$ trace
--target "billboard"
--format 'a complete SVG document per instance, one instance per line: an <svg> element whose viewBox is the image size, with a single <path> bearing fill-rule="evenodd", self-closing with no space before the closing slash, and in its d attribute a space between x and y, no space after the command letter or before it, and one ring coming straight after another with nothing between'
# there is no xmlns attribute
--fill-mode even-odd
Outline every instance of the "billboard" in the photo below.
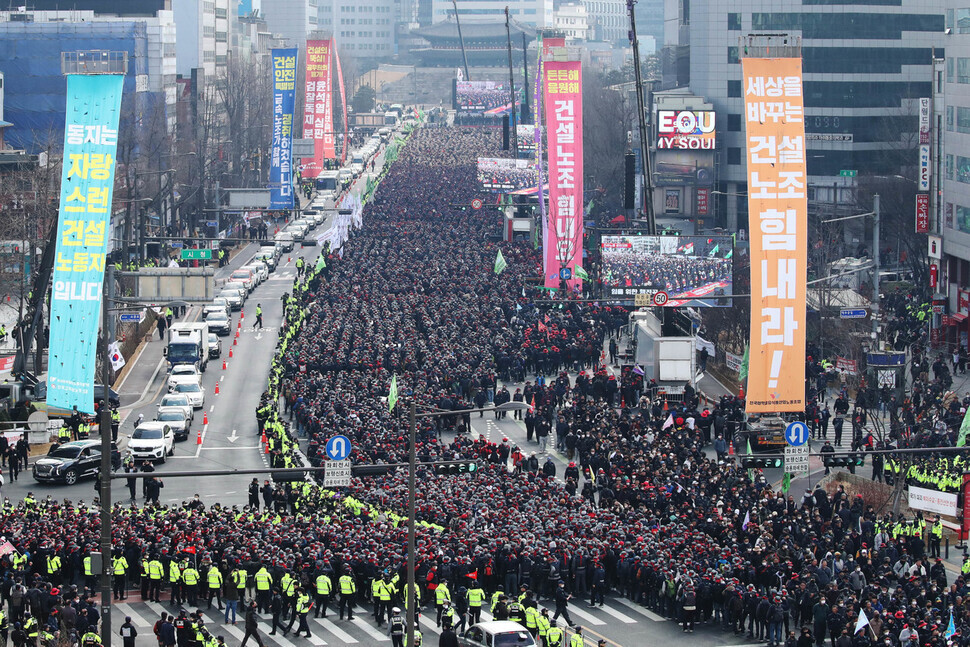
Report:
<svg viewBox="0 0 970 647"><path fill-rule="evenodd" d="M638 295L653 295L659 292L666 293L666 306L730 306L733 283L733 242L730 236L658 236L634 234L630 235L605 235L601 237L602 280L608 295L617 298L634 298Z"/></svg>
<svg viewBox="0 0 970 647"><path fill-rule="evenodd" d="M295 98L297 55L298 50L294 48L272 49L273 75L273 136L269 177L271 193L270 208L275 209L291 209L294 205L292 178L293 167L292 150L293 122Z"/></svg>
<svg viewBox="0 0 970 647"><path fill-rule="evenodd" d="M51 304L48 389L47 400L49 406L69 410L76 405L81 412L94 413L93 387L97 341L114 181L115 161L124 76L120 75L68 75L64 149Z"/></svg>
<svg viewBox="0 0 970 647"><path fill-rule="evenodd" d="M916 201L916 214L915 218L916 228L916 233L928 233L929 229L929 194L925 193L917 193L915 197Z"/></svg>
<svg viewBox="0 0 970 647"><path fill-rule="evenodd" d="M495 158L478 158L478 180L484 190L495 193L513 193L537 187L538 179L538 172L532 160Z"/></svg>
<svg viewBox="0 0 970 647"><path fill-rule="evenodd" d="M711 165L701 165L699 159L691 163L678 163L666 161L658 161L655 166L656 182L658 186L704 186L709 187L713 186L714 171L712 159L709 163Z"/></svg>
<svg viewBox="0 0 970 647"><path fill-rule="evenodd" d="M575 277L575 265L581 265L584 215L583 188L583 129L581 64L577 61L545 61L543 66L544 124L547 132L548 162L549 208L545 219L544 250L544 285L548 288L560 288L560 279L565 280L569 291L581 287L581 280Z"/></svg>
<svg viewBox="0 0 970 647"><path fill-rule="evenodd" d="M805 359L807 240L806 159L805 155L801 58L743 58L742 65L745 111L748 186L751 292L750 350L746 408L750 412L805 411Z"/></svg>
<svg viewBox="0 0 970 647"><path fill-rule="evenodd" d="M930 191L930 148L929 144L921 144L919 147L919 168L918 191Z"/></svg>
<svg viewBox="0 0 970 647"><path fill-rule="evenodd" d="M536 127L533 125L516 125L516 137L519 154L526 154L531 157L534 156L537 147L536 140Z"/></svg>
<svg viewBox="0 0 970 647"><path fill-rule="evenodd" d="M669 110L659 110L657 116L657 149L715 150L715 113L711 111Z"/></svg>
<svg viewBox="0 0 970 647"><path fill-rule="evenodd" d="M323 160L335 158L335 153L332 102L331 40L308 40L307 45L303 137L313 141L314 152L311 159L302 158L303 168L302 177L310 179L317 177L323 169Z"/></svg>
<svg viewBox="0 0 970 647"><path fill-rule="evenodd" d="M501 116L509 111L510 97L509 86L500 82L490 81L456 81L456 102L455 107L459 114L481 116ZM517 91L517 105L521 100L521 91L520 87Z"/></svg>

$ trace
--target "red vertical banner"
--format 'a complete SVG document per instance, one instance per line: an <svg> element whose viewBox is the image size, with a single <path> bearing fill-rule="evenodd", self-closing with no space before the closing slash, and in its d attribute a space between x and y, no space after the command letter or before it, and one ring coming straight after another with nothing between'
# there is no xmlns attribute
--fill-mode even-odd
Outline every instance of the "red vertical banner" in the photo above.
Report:
<svg viewBox="0 0 970 647"><path fill-rule="evenodd" d="M709 189L705 188L696 188L696 214L699 216L706 216L709 212Z"/></svg>
<svg viewBox="0 0 970 647"><path fill-rule="evenodd" d="M961 534L960 541L966 541L970 535L970 474L964 472L962 485L963 499L962 515Z"/></svg>
<svg viewBox="0 0 970 647"><path fill-rule="evenodd" d="M929 194L925 193L916 193L916 215L915 219L916 225L916 233L928 233L929 229Z"/></svg>
<svg viewBox="0 0 970 647"><path fill-rule="evenodd" d="M306 86L303 128L303 138L314 140L314 157L310 160L303 159L304 169L302 174L303 178L315 178L323 169L323 160L335 158L332 106L331 40L308 40L307 45L306 68Z"/></svg>
<svg viewBox="0 0 970 647"><path fill-rule="evenodd" d="M575 61L545 61L543 65L544 125L547 134L549 178L549 208L544 226L546 233L544 237L544 264L545 288L559 288L561 278L565 278L569 290L580 288L582 281L575 276L575 267L582 264L583 214L583 131L581 62Z"/></svg>
<svg viewBox="0 0 970 647"><path fill-rule="evenodd" d="M745 126L747 161L750 244L749 248L751 281L750 350L746 408L748 412L805 411L805 372L807 268L807 216L805 134L803 117L802 62L800 58L744 58L742 64L745 104Z"/></svg>

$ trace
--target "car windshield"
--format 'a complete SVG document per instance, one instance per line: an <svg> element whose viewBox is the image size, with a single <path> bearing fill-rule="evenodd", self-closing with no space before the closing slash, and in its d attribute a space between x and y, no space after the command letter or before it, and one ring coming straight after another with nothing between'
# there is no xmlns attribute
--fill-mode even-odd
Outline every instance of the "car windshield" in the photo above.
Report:
<svg viewBox="0 0 970 647"><path fill-rule="evenodd" d="M193 393L201 391L201 389L198 384L192 383L187 384L178 384L175 390L182 393L191 392Z"/></svg>
<svg viewBox="0 0 970 647"><path fill-rule="evenodd" d="M184 413L174 411L170 411L159 414L158 419L160 421L184 421L185 417Z"/></svg>
<svg viewBox="0 0 970 647"><path fill-rule="evenodd" d="M208 340L210 345L214 345L218 344L219 340L217 335L210 333L208 337Z"/></svg>
<svg viewBox="0 0 970 647"><path fill-rule="evenodd" d="M159 429L154 429L138 428L134 430L131 439L159 439L163 437L163 432Z"/></svg>
<svg viewBox="0 0 970 647"><path fill-rule="evenodd" d="M188 401L185 396L167 396L162 399L161 406L188 406Z"/></svg>
<svg viewBox="0 0 970 647"><path fill-rule="evenodd" d="M80 448L75 446L76 447L58 447L49 452L48 456L53 458L70 459L77 458L81 452Z"/></svg>
<svg viewBox="0 0 970 647"><path fill-rule="evenodd" d="M194 366L183 365L174 367L172 371L173 375L186 374L197 374Z"/></svg>
<svg viewBox="0 0 970 647"><path fill-rule="evenodd" d="M224 312L211 312L206 317L206 321L226 321L227 317Z"/></svg>
<svg viewBox="0 0 970 647"><path fill-rule="evenodd" d="M249 272L243 271L237 271L232 274L232 278L234 279L249 280Z"/></svg>
<svg viewBox="0 0 970 647"><path fill-rule="evenodd" d="M496 647L511 647L530 646L536 644L527 632L519 632L511 633L495 634L493 644Z"/></svg>

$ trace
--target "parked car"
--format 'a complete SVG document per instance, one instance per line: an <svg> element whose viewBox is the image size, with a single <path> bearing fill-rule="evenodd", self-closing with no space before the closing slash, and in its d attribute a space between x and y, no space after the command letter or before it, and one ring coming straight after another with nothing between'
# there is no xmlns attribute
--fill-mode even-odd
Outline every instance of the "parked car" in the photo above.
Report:
<svg viewBox="0 0 970 647"><path fill-rule="evenodd" d="M174 433L171 426L167 422L161 421L148 421L140 424L133 432L128 443L128 449L132 457L137 461L158 461L164 464L168 456L174 452Z"/></svg>
<svg viewBox="0 0 970 647"><path fill-rule="evenodd" d="M250 263L244 266L242 269L251 270L254 274L258 286L268 278L269 272L268 267L260 261L254 259L250 261Z"/></svg>
<svg viewBox="0 0 970 647"><path fill-rule="evenodd" d="M188 399L194 409L201 409L204 405L205 391L202 385L190 383L181 383L176 386L175 393L185 395Z"/></svg>
<svg viewBox="0 0 970 647"><path fill-rule="evenodd" d="M210 332L208 336L208 351L210 359L213 358L217 358L221 357L222 349L222 343L217 334Z"/></svg>
<svg viewBox="0 0 970 647"><path fill-rule="evenodd" d="M164 408L171 407L177 407L186 413L190 420L194 420L194 412L192 404L186 394L174 393L163 396L158 406L158 411L161 412Z"/></svg>
<svg viewBox="0 0 970 647"><path fill-rule="evenodd" d="M223 312L212 312L206 316L205 321L208 326L210 331L218 334L219 335L229 335L231 331L231 321Z"/></svg>
<svg viewBox="0 0 970 647"><path fill-rule="evenodd" d="M228 317L231 313L231 306L225 297L216 297L211 303L204 306L203 313L203 318L207 316L211 312L224 312Z"/></svg>
<svg viewBox="0 0 970 647"><path fill-rule="evenodd" d="M172 429L175 441L186 440L189 436L191 425L191 420L180 407L166 407L159 410L156 416L156 420L168 424Z"/></svg>
<svg viewBox="0 0 970 647"><path fill-rule="evenodd" d="M101 462L100 439L70 442L59 445L52 445L45 457L37 460L32 468L33 478L39 482L58 483L73 485L80 479L89 476L94 476L99 472Z"/></svg>
<svg viewBox="0 0 970 647"><path fill-rule="evenodd" d="M202 375L194 364L176 364L172 369L167 381L168 391L173 392L177 384L189 382L201 384Z"/></svg>
<svg viewBox="0 0 970 647"><path fill-rule="evenodd" d="M238 269L231 274L228 280L228 284L230 284L238 282L245 286L245 289L250 292L256 287L256 279L252 271L248 269Z"/></svg>
<svg viewBox="0 0 970 647"><path fill-rule="evenodd" d="M284 252L289 252L293 250L294 246L294 238L292 232L284 230L275 235L275 240L281 247Z"/></svg>
<svg viewBox="0 0 970 647"><path fill-rule="evenodd" d="M538 644L526 628L517 622L507 621L488 621L472 625L459 640L459 644L463 647L534 647Z"/></svg>

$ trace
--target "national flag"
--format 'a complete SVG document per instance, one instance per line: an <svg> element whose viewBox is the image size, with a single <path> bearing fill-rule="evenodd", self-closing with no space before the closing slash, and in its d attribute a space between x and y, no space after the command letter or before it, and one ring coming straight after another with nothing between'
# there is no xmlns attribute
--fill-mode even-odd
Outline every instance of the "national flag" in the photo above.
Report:
<svg viewBox="0 0 970 647"><path fill-rule="evenodd" d="M864 611L864 609L860 609L860 611L856 625L853 633L856 634L858 633L869 624L869 620Z"/></svg>
<svg viewBox="0 0 970 647"><path fill-rule="evenodd" d="M719 250L719 244L716 244L714 248L710 250L709 255L709 257L714 257L717 253Z"/></svg>
<svg viewBox="0 0 970 647"><path fill-rule="evenodd" d="M951 610L949 622L946 629L944 633L944 639L949 640L956 632L953 614Z"/></svg>
<svg viewBox="0 0 970 647"><path fill-rule="evenodd" d="M744 380L748 377L749 363L749 346L746 344L739 373L739 379Z"/></svg>
<svg viewBox="0 0 970 647"><path fill-rule="evenodd" d="M502 254L501 250L498 250L494 265L494 273L498 275L502 273L507 267L507 263Z"/></svg>
<svg viewBox="0 0 970 647"><path fill-rule="evenodd" d="M744 519L742 525L742 529L745 530L750 523L750 511L747 511Z"/></svg>
<svg viewBox="0 0 970 647"><path fill-rule="evenodd" d="M391 380L387 402L388 400L389 411L393 411L394 408L398 400L398 391L397 386L396 375L394 375Z"/></svg>
<svg viewBox="0 0 970 647"><path fill-rule="evenodd" d="M673 416L672 414L668 414L668 418L664 423L661 430L664 430L674 425L674 421Z"/></svg>
<svg viewBox="0 0 970 647"><path fill-rule="evenodd" d="M588 280L589 276L582 266L576 265L574 268L574 273L576 277L582 280Z"/></svg>
<svg viewBox="0 0 970 647"><path fill-rule="evenodd" d="M637 365L635 365L632 371L635 374L642 376L645 374L644 370L641 366Z"/></svg>
<svg viewBox="0 0 970 647"><path fill-rule="evenodd" d="M970 432L970 410L969 408L962 422L956 442L956 446L959 447L966 445L968 432Z"/></svg>
<svg viewBox="0 0 970 647"><path fill-rule="evenodd" d="M110 360L113 370L117 372L118 371L125 366L126 362L117 342L114 342L108 346Z"/></svg>

